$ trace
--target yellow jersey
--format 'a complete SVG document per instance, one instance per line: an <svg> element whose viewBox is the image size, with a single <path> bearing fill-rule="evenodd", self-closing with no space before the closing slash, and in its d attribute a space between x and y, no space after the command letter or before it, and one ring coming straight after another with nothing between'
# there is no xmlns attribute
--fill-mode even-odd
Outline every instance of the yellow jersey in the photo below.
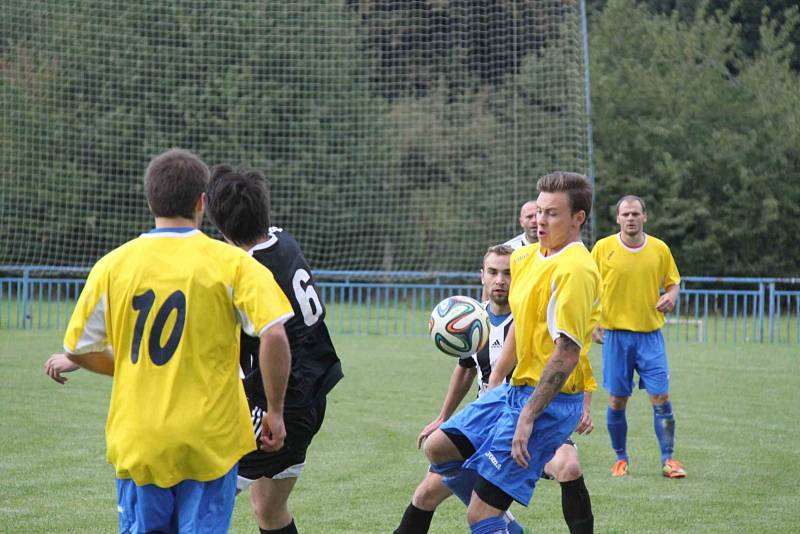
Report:
<svg viewBox="0 0 800 534"><path fill-rule="evenodd" d="M110 345L114 355L114 375L106 428L107 458L121 479L132 479L137 485L152 484L167 488L185 480L209 481L225 475L241 457L255 448L248 406L238 372L240 328L256 337L272 326L286 321L294 314L288 300L275 282L272 273L244 251L208 237L197 229L156 229L117 248L98 261L90 273L67 328L63 346L68 353L77 354L100 351Z"/></svg>
<svg viewBox="0 0 800 534"><path fill-rule="evenodd" d="M680 276L669 247L661 240L645 234L645 240L642 246L635 248L626 246L618 233L597 241L592 251L592 255L602 276L603 288L601 326L606 329L639 332L650 332L660 329L665 323L664 314L654 308L660 296L660 289L680 283Z"/></svg>
<svg viewBox="0 0 800 534"><path fill-rule="evenodd" d="M600 286L600 276L588 250L581 242L573 242L555 254L544 255L538 244L526 246L514 251L511 257L511 285L509 293L509 301L514 319L518 361L512 377L512 385L536 385L547 362L555 350L555 340L563 334L571 339L581 347L579 362L565 383L561 391L569 394L595 390L597 386L588 357L593 327L599 318Z"/></svg>

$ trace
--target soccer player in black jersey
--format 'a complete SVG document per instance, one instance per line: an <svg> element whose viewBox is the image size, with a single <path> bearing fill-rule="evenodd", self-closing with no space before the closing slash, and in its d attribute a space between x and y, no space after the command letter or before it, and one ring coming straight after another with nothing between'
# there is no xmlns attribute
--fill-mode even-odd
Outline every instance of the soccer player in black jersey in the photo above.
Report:
<svg viewBox="0 0 800 534"><path fill-rule="evenodd" d="M343 376L340 362L325 324L325 308L316 289L310 268L297 242L287 231L270 226L269 193L266 179L256 171L223 165L213 168L207 191L207 212L227 241L245 250L270 270L292 305L295 315L284 324L291 349L291 370L284 402L286 438L284 447L276 452L255 451L242 458L239 465L239 490L250 488L251 501L262 534L292 534L297 532L293 518L288 509L288 498L305 463L307 449L324 420L327 394ZM245 390L251 410L255 436L259 435L261 422L266 406L261 374L265 372L269 381L269 370L260 369L258 363L258 339L241 334L241 366Z"/></svg>

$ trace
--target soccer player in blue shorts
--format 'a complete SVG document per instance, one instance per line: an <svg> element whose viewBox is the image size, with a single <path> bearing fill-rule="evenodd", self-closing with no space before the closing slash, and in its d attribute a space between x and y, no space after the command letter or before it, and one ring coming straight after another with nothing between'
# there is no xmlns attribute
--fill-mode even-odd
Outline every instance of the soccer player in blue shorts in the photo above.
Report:
<svg viewBox="0 0 800 534"><path fill-rule="evenodd" d="M451 377L446 396L439 416L422 430L417 441L418 448L424 443L427 456L437 459L417 488L394 534L424 534L428 532L435 509L454 493L467 504L475 478L469 473L464 478L460 466L484 440L480 429L491 425L502 407L499 403L482 400L480 410L469 411L469 416L461 412L451 420L454 412L471 388L477 377L479 399L487 392L487 385L494 363L498 360L513 322L508 303L508 291L510 284L509 258L514 249L506 245L497 245L489 248L483 258L480 272L483 291L489 298L484 304L491 321L490 338L486 346L471 357L459 359ZM509 512L506 516L511 532L519 533L523 530Z"/></svg>
<svg viewBox="0 0 800 534"><path fill-rule="evenodd" d="M647 390L653 409L655 431L661 451L662 474L669 478L681 478L687 476L683 465L673 458L675 423L669 396L669 373L664 341L660 330L665 322L664 313L673 310L679 293L680 276L669 247L662 241L643 232L647 218L645 203L640 197L629 195L621 198L617 204L617 221L621 232L598 240L591 252L603 279L602 318L593 336L594 340L603 344L603 386L609 391L609 405L607 411L607 427L617 459L612 468L612 475L618 477L628 475L629 459L626 447L627 425L625 410L634 385L634 370L639 374L639 388Z"/></svg>
<svg viewBox="0 0 800 534"><path fill-rule="evenodd" d="M508 295L514 322L517 363L509 386L492 390L483 397L497 403L502 395L503 413L488 431L490 435L464 465L465 469L475 471L477 476L468 509L467 518L473 534L508 533L503 514L514 500L524 505L529 503L537 481L546 465L580 422L583 410L584 393L588 388L592 369L586 362L593 327L599 316L600 276L590 254L580 240L580 230L591 210L591 186L584 176L575 173L555 172L538 180L537 216L539 247L530 246L517 249L511 257L512 284Z"/></svg>
<svg viewBox="0 0 800 534"><path fill-rule="evenodd" d="M266 372L263 383L270 406L262 421L261 446L267 450L281 449L284 440L283 401L290 364L289 347L283 323L293 316L292 307L268 270L243 251L210 238L198 230L204 210L209 168L193 153L174 148L154 158L147 168L144 184L148 204L155 219L154 229L108 253L94 265L78 300L64 338L65 351L48 359L47 374L63 383L60 373L80 367L112 377L113 383L106 427L107 459L116 469L120 533L154 532L190 534L227 532L232 516L239 458L255 449L248 406L239 376L239 329L260 338L259 362Z"/></svg>

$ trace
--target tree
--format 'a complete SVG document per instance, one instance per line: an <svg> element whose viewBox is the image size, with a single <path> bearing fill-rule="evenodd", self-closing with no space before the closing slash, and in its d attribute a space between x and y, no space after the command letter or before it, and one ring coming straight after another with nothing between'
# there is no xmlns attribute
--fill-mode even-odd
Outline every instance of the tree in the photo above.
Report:
<svg viewBox="0 0 800 534"><path fill-rule="evenodd" d="M598 220L601 233L614 232L613 207L621 194L636 193L648 200L649 230L669 243L684 274L785 276L799 274L800 252L794 244L798 230L800 158L800 82L789 66L793 51L791 39L799 20L797 7L784 12L785 24L780 25L765 15L760 28L761 50L751 59L743 51L740 29L729 12L706 17L702 9L688 22L677 14L657 15L631 0L610 0L604 10L593 19L591 34L595 139L598 183ZM730 66L734 66L738 75L731 75Z"/></svg>

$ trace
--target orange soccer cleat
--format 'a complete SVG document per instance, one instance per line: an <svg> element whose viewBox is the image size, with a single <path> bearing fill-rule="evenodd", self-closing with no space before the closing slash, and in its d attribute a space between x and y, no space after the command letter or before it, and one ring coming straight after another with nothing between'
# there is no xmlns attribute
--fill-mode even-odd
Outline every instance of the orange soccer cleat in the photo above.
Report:
<svg viewBox="0 0 800 534"><path fill-rule="evenodd" d="M627 459L621 459L616 461L612 468L611 472L612 476L617 477L622 477L628 475L628 471L629 463Z"/></svg>
<svg viewBox="0 0 800 534"><path fill-rule="evenodd" d="M663 476L669 478L682 478L686 476L686 472L682 463L676 460L672 459L668 459L663 465L662 472Z"/></svg>

